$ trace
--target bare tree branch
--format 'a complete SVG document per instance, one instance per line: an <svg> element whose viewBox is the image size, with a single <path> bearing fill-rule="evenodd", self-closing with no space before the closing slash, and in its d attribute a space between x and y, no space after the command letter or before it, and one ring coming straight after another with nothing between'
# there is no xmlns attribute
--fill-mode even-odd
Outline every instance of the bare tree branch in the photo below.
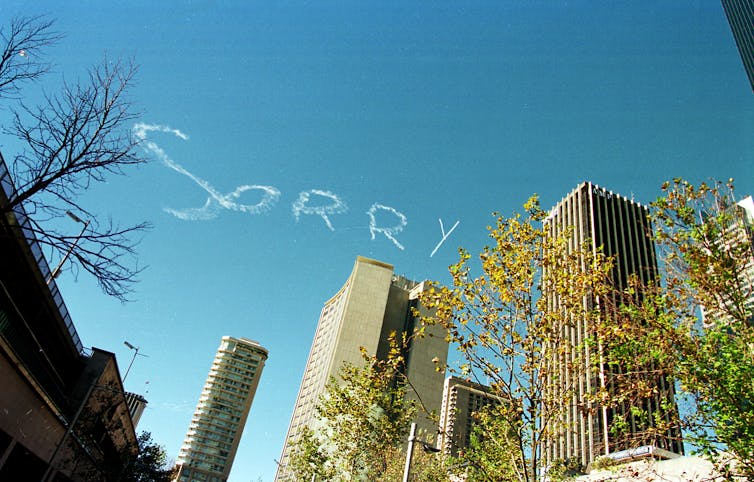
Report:
<svg viewBox="0 0 754 482"><path fill-rule="evenodd" d="M56 210L55 206L42 203L34 197L41 192L49 192L65 203L90 186L92 182L103 182L107 174L122 174L125 166L146 162L136 153L137 141L127 128L138 116L125 96L136 70L133 64L110 63L106 60L90 71L88 84L64 85L60 94L46 96L45 104L32 108L23 105L14 112L12 125L4 129L5 133L16 137L25 143L25 149L13 159L12 171L17 189L16 195L11 201L12 205L23 203L42 210Z"/></svg>
<svg viewBox="0 0 754 482"><path fill-rule="evenodd" d="M137 149L139 141L129 130L138 117L128 96L137 68L132 62L110 61L106 59L91 69L85 81L65 83L57 94L46 94L42 103L33 107L21 102L10 108L12 123L3 127L3 133L18 139L23 147L13 158L9 166L16 192L8 193L10 204L1 208L0 212L8 212L22 206L32 220L32 228L39 242L48 247L50 260L69 261L74 269L81 267L94 276L105 293L124 301L131 292L139 271L135 249L142 233L151 226L146 222L124 227L100 220L98 214L79 204L78 197L94 183L103 182L109 174L122 175L125 168L143 163L147 160ZM26 80L35 80L47 71L47 64L25 59L38 54L30 51L51 45L59 39L59 35L51 30L52 22L39 16L13 20L7 35L0 33L6 44L0 60L0 96L20 93L20 83ZM68 214L86 225L77 235L61 233L54 220Z"/></svg>
<svg viewBox="0 0 754 482"><path fill-rule="evenodd" d="M56 43L63 37L52 29L54 21L38 16L12 19L9 29L0 27L0 40L4 46L0 54L0 98L14 98L18 96L23 82L36 80L49 71L50 65L44 59L44 49Z"/></svg>

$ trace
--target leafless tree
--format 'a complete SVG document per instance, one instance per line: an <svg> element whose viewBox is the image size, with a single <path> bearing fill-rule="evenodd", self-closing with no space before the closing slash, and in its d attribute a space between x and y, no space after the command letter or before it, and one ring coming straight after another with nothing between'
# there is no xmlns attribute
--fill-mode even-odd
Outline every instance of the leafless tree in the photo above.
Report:
<svg viewBox="0 0 754 482"><path fill-rule="evenodd" d="M9 106L11 123L3 126L3 133L20 141L21 146L10 162L10 171L15 187L15 193L9 193L10 204L2 209L7 213L22 205L28 215L31 228L39 242L48 248L48 259L61 265L67 262L75 269L81 268L93 275L104 292L121 300L126 300L140 271L136 258L135 248L149 223L123 227L101 218L79 202L79 195L94 183L104 181L110 174L123 174L126 167L146 162L146 158L138 152L138 141L130 131L130 127L138 117L128 96L137 67L131 62L105 61L89 70L88 79L72 83L65 82L59 92L45 95L40 105L30 106L20 100ZM21 94L20 85L24 80L36 80L50 69L47 63L30 61L27 65L16 57L38 55L35 50L55 44L62 37L52 30L53 22L41 17L14 19L7 33L0 32L6 45L0 63L0 97ZM76 227L74 234L60 229L67 224L54 221L67 215L83 224L84 228ZM51 276L59 274L56 268Z"/></svg>
<svg viewBox="0 0 754 482"><path fill-rule="evenodd" d="M6 28L0 27L0 39L4 47L0 56L0 98L15 97L20 93L21 84L25 81L36 80L49 71L50 66L44 59L44 49L56 43L61 39L61 35L53 30L53 21L42 17L25 17L11 20L10 26Z"/></svg>

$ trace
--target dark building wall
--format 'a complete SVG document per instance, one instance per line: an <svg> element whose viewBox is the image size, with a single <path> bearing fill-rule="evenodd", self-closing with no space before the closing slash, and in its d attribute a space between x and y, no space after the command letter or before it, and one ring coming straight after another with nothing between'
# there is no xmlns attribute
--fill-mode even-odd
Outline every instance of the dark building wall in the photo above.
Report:
<svg viewBox="0 0 754 482"><path fill-rule="evenodd" d="M137 450L137 441L123 393L119 386L120 380L112 354L96 350L74 391L69 394L72 406L83 407L74 425L75 436L66 436L66 426L62 420L74 422L73 415L63 415L45 394L43 387L35 382L25 370L22 363L7 352L5 343L0 342L0 382L3 386L0 395L0 480L40 480L51 460L54 468L47 474L59 480L87 481L114 479Z"/></svg>
<svg viewBox="0 0 754 482"><path fill-rule="evenodd" d="M620 374L620 367L609 365L585 342L592 332L588 322L578 319L561 325L562 338L580 350L570 350L570 354L553 356L549 369L552 373L548 389L554 400L566 395L571 399L568 408L552 425L552 432L543 449L543 457L547 462L559 459L575 459L586 465L600 455L650 443L677 453L683 453L680 431L676 428L661 434L654 434L651 441L641 439L655 421L644 422L637 419L627 404L609 408L594 406L588 399L603 383L601 374L605 374L607 390L611 389L611 375ZM616 290L598 303L601 311L616 300L618 293L628 286L628 278L634 275L644 282L656 281L658 271L647 208L633 201L590 183L582 183L553 208L545 222L545 228L549 236L557 236L570 231L570 249L574 251L585 242L593 242L592 250L602 249L605 255L616 257L611 276ZM653 415L665 404L675 407L673 383L663 377L649 382L656 387L655 396L641 401L641 407ZM618 436L611 433L610 428L617 417L625 418L629 425L628 433ZM552 305L557 306L557 297L547 294ZM584 302L592 305L597 300L589 299ZM662 410L666 417L672 411Z"/></svg>
<svg viewBox="0 0 754 482"><path fill-rule="evenodd" d="M103 456L117 451L118 464L123 461L123 454L133 454L137 448L136 439L124 397L119 373L113 354L95 349L91 358L84 354L83 347L39 245L35 238L22 205L13 205L14 186L0 154L0 480L39 480L47 469L48 461L54 458L54 468L47 475L59 480L109 480L101 471ZM122 402L104 407L105 418L97 414L97 420L87 426L86 410L73 426L77 436L66 437L66 428L75 419L79 407L95 408L93 400L100 397L94 387L109 385ZM101 432L89 430L88 426Z"/></svg>
<svg viewBox="0 0 754 482"><path fill-rule="evenodd" d="M42 464L42 474L57 444L61 439L65 431L59 419L48 404L28 382L18 369L16 363L0 349L0 378L3 388L0 393L0 433L7 444L5 448L8 452L6 456L10 457L10 452L15 451L16 457L20 456L30 463L37 460ZM8 475L14 473L12 458L10 462L0 463L0 480L15 480ZM6 452L0 450L0 462ZM34 456L21 456L25 451ZM30 468L37 467L34 462Z"/></svg>
<svg viewBox="0 0 754 482"><path fill-rule="evenodd" d="M744 68L748 77L753 91L754 91L754 0L722 0L722 4L728 20L743 63Z"/></svg>

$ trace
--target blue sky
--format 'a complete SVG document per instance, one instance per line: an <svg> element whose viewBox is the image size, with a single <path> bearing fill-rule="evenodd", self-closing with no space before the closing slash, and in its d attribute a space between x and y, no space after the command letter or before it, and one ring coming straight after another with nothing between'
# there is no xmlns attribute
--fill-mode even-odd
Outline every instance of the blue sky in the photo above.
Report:
<svg viewBox="0 0 754 482"><path fill-rule="evenodd" d="M124 369L133 354L122 343L127 340L149 356L136 359L125 388L146 394L150 404L139 426L176 457L213 357L223 334L257 339L270 353L231 475L231 481L272 481L321 305L342 286L358 254L388 262L408 278L445 280L459 245L476 252L483 244L492 211L512 213L535 191L548 208L585 179L647 204L658 196L661 182L676 175L693 180L736 178L739 194L754 193L754 99L721 6L718 1L420 2L205 2L28 2L5 0L0 7L0 19L46 13L66 37L48 53L55 72L26 90L29 99L80 76L101 58L133 58L140 68L131 97L140 112L152 162L90 190L82 200L102 215L125 223L149 220L155 226L140 243L140 264L146 266L132 302L122 304L103 295L86 275L61 274L59 285L84 344L113 351ZM407 223L390 238L369 229L400 226L400 212ZM7 159L13 156L14 142L0 133L0 148ZM442 236L438 218L447 232L457 220L460 224L431 257ZM329 222L310 210L312 206L330 207ZM0 123L8 122L7 111L0 109ZM295 216L301 195L308 200Z"/></svg>

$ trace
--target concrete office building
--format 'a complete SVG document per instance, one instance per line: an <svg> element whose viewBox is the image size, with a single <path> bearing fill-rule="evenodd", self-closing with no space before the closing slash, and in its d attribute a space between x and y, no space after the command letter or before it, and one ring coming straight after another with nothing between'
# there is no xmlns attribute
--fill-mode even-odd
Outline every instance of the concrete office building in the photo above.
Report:
<svg viewBox="0 0 754 482"><path fill-rule="evenodd" d="M722 4L729 23L747 75L749 79L753 92L754 90L754 0L722 0Z"/></svg>
<svg viewBox="0 0 754 482"><path fill-rule="evenodd" d="M490 392L490 387L456 377L450 377L445 380L444 385L442 404L440 414L440 430L437 447L447 454L457 456L459 451L469 446L475 421L475 413L490 405L500 403L501 399Z"/></svg>
<svg viewBox="0 0 754 482"><path fill-rule="evenodd" d="M600 373L610 373L610 368L585 341L592 332L586 321L577 319L561 326L561 335L575 348L553 356L550 367L552 381L549 385L552 395L559 398L567 393L570 402L559 419L551 420L552 435L541 449L544 462L560 459L578 459L585 466L598 456L648 443L641 439L653 421L642 422L631 414L631 406L624 404L614 408L597 407L590 403L587 396L605 383ZM647 208L633 201L585 181L553 207L543 224L549 236L557 236L571 228L569 248L574 250L588 240L592 241L594 252L600 246L606 256L615 256L612 278L617 293L626 287L630 276L635 275L645 283L657 280L658 271ZM658 381L651 382L656 388L654 398L642 400L642 407L650 413L657 413L658 407L666 403L675 408L673 382L660 376ZM674 429L662 434L655 434L651 442L659 448L677 453L683 453L680 430ZM628 433L617 437L610 433L611 422L619 417L625 418L629 426ZM546 294L552 307L558 301L554 296ZM584 299L584 303L591 304L596 301ZM581 369L569 370L570 365ZM671 416L665 412L669 422Z"/></svg>
<svg viewBox="0 0 754 482"><path fill-rule="evenodd" d="M176 462L177 473L174 479L180 482L225 482L228 478L232 465L268 353L258 342L246 339L224 336L219 347Z"/></svg>
<svg viewBox="0 0 754 482"><path fill-rule="evenodd" d="M367 353L382 359L387 359L389 345L388 338L391 332L412 334L419 323L412 313L412 308L420 308L418 298L424 287L424 283L419 283L394 275L392 265L358 256L351 274L339 291L326 302L321 312L289 427L276 476L277 481L293 480L288 466L292 444L301 428L312 425L318 400L331 377L336 377L345 362L361 366L364 362L359 347L365 348ZM444 374L435 370L434 358L443 366L447 359L448 345L445 339L445 332L439 327L430 327L429 332L436 336L424 338L413 344L406 356L406 372L416 392L409 389L407 397L420 397L424 406L439 412ZM417 422L420 430L424 430L428 439L432 439L437 429L436 424L427 418L420 418Z"/></svg>

